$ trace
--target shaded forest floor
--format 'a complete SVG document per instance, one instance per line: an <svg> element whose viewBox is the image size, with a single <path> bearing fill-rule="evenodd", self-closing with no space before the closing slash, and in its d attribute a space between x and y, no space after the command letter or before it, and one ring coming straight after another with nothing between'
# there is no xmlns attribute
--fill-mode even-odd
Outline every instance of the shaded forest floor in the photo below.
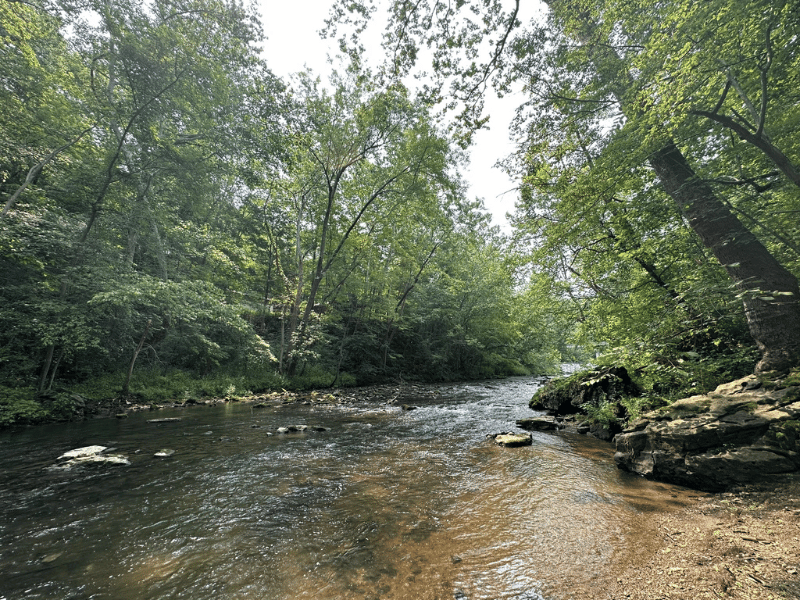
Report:
<svg viewBox="0 0 800 600"><path fill-rule="evenodd" d="M570 598L600 600L693 600L720 598L756 600L800 599L800 473L786 476L777 476L768 483L749 485L732 493L705 495L688 507L678 511L651 515L642 530L641 542L628 552L615 555L606 573L600 574L589 589L572 590Z"/></svg>

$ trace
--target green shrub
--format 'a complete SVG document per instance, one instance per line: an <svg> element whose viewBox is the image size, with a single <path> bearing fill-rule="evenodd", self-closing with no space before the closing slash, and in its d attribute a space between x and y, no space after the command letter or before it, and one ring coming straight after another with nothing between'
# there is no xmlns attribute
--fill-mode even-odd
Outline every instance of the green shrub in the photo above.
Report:
<svg viewBox="0 0 800 600"><path fill-rule="evenodd" d="M130 382L130 393L143 403L153 404L176 401L181 402L190 399L198 400L204 397L226 398L235 399L249 394L282 389L286 386L286 379L268 368L250 369L244 373L219 372L206 376L199 376L188 371L175 369L165 372L156 369L135 371ZM120 397L124 373L118 372L89 380L71 389L85 396L99 400Z"/></svg>
<svg viewBox="0 0 800 600"><path fill-rule="evenodd" d="M581 409L586 413L588 422L601 424L606 427L609 427L617 422L617 418L616 414L617 404L603 400L597 405L586 403L581 405Z"/></svg>
<svg viewBox="0 0 800 600"><path fill-rule="evenodd" d="M787 387L792 386L796 386L800 385L800 368L794 368L783 381L783 385Z"/></svg>
<svg viewBox="0 0 800 600"><path fill-rule="evenodd" d="M36 400L34 388L11 388L4 386L0 386L0 428L16 424L25 424L41 422L46 419L47 414L41 404Z"/></svg>
<svg viewBox="0 0 800 600"><path fill-rule="evenodd" d="M307 364L300 374L290 379L288 383L287 389L298 390L320 389L330 387L336 379L339 386L345 386L344 380L349 380L349 375L340 372L338 380L335 373L319 365L311 364Z"/></svg>

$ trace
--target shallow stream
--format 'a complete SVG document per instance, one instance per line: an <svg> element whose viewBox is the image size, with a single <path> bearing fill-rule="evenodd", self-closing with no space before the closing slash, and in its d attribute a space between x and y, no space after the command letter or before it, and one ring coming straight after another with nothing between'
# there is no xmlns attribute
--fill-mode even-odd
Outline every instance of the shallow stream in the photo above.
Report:
<svg viewBox="0 0 800 600"><path fill-rule="evenodd" d="M442 386L435 397L420 400L413 411L377 404L320 407L294 404L259 410L247 404L167 410L116 420L99 420L0 433L0 599L216 600L351 599L411 600L580 598L578 591L605 571L614 553L633 553L651 537L649 514L681 506L688 499L684 490L635 478L615 469L611 445L576 434L533 433L533 446L510 449L495 446L485 435L515 429L514 420L534 415L526 405L541 380L517 377L506 381ZM49 468L64 451L96 444L111 447L131 460L130 466L94 465L59 471ZM328 430L276 435L277 427L303 424ZM147 419L179 416L181 421L153 424ZM163 447L176 451L167 458L153 457Z"/></svg>

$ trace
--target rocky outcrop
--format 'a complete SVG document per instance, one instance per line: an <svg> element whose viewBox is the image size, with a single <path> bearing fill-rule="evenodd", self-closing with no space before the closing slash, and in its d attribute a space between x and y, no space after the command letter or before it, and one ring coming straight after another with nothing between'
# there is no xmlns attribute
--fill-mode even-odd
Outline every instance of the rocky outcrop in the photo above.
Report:
<svg viewBox="0 0 800 600"><path fill-rule="evenodd" d="M764 383L755 376L749 376L734 382L722 385L711 393L679 400L671 405L647 414L617 436L615 460L620 468L655 479L708 491L720 491L736 485L755 481L774 474L800 470L800 381L788 380Z"/></svg>
<svg viewBox="0 0 800 600"><path fill-rule="evenodd" d="M617 421L612 423L589 423L588 428L585 432L601 440L611 442L613 441L616 435L623 431L621 426ZM580 428L577 432L581 433Z"/></svg>
<svg viewBox="0 0 800 600"><path fill-rule="evenodd" d="M640 395L641 391L632 380L624 367L612 367L594 371L582 372L564 379L557 379L549 382L534 395L529 404L532 409L545 410L555 415L563 415L580 413L585 405L597 407L606 402L617 401L620 397Z"/></svg>
<svg viewBox="0 0 800 600"><path fill-rule="evenodd" d="M559 423L554 417L533 417L531 418L520 419L516 421L516 425L522 429L529 431L554 431L560 428Z"/></svg>

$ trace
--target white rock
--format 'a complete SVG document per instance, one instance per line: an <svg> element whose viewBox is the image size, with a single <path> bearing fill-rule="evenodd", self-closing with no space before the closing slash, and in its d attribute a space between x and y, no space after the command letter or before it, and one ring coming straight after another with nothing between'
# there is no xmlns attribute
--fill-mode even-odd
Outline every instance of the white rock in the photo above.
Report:
<svg viewBox="0 0 800 600"><path fill-rule="evenodd" d="M105 451L107 447L96 445L90 446L75 449L67 452L58 457L58 460L69 459L73 459L85 457L95 456Z"/></svg>
<svg viewBox="0 0 800 600"><path fill-rule="evenodd" d="M76 449L67 452L58 457L59 464L53 465L52 469L68 470L77 465L93 463L102 463L120 465L129 465L131 464L127 457L117 454L103 454L107 447L95 445Z"/></svg>

